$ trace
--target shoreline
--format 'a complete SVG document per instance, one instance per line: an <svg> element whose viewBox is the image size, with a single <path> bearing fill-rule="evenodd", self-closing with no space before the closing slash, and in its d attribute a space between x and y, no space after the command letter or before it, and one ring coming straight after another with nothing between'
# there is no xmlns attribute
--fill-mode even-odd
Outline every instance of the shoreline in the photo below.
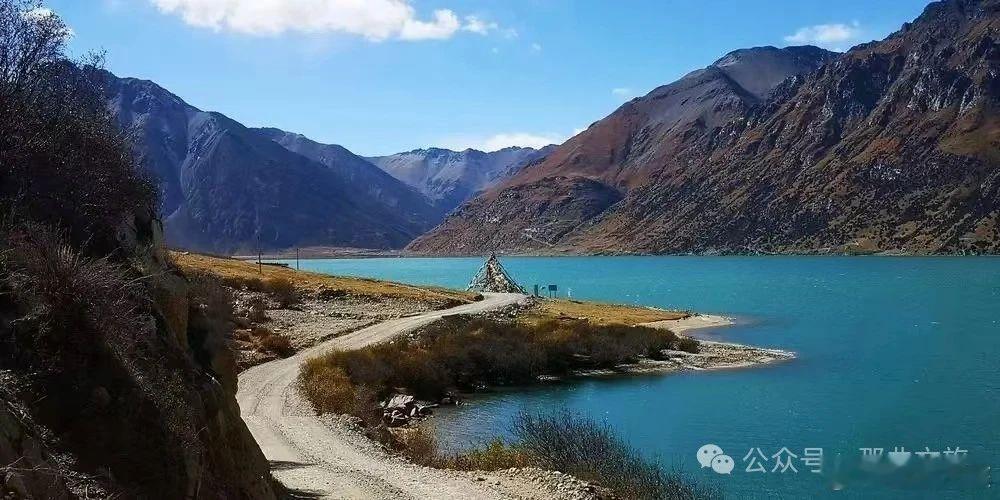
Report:
<svg viewBox="0 0 1000 500"><path fill-rule="evenodd" d="M645 323L641 323L639 326L643 326L668 329L677 334L688 336L686 333L691 331L732 326L736 324L735 318L727 316L712 314L691 313L693 314L683 318L657 321Z"/></svg>
<svg viewBox="0 0 1000 500"><path fill-rule="evenodd" d="M735 325L736 321L730 317L719 315L701 314L693 314L685 318L644 323L639 326L668 329L681 336L693 338L699 342L699 353L672 350L667 352L669 358L662 360L656 360L645 358L636 363L624 364L611 369L577 370L567 377L551 376L543 376L540 381L558 381L581 377L636 375L640 374L661 375L684 371L710 371L752 368L793 360L797 357L793 351L729 342L707 340L691 336L690 332L712 328L721 328Z"/></svg>
<svg viewBox="0 0 1000 500"><path fill-rule="evenodd" d="M503 257L918 257L998 257L1000 254L980 253L935 253L909 252L897 250L885 250L869 252L835 251L819 249L811 251L766 253L735 252L715 253L710 252L656 253L631 252L619 253L553 252L514 252L499 254ZM377 258L403 258L420 259L443 258L482 258L489 253L419 253L396 249L314 248L302 248L297 258L304 260L372 259ZM270 251L259 256L263 260L296 260L295 249L281 251ZM259 255L253 254L241 253L230 255L220 255L216 257L250 261L256 261ZM179 248L171 249L178 252L202 253Z"/></svg>
<svg viewBox="0 0 1000 500"><path fill-rule="evenodd" d="M240 323L251 326L248 343L234 337L234 346L259 351L253 327L262 325L290 341L293 353L245 360L247 368L239 374L237 399L244 422L268 459L297 464L292 468L272 469L273 475L290 489L349 498L378 491L377 498L395 498L395 492L408 491L425 497L474 495L480 498L525 498L548 500L563 498L596 498L591 485L573 481L567 475L539 470L463 471L434 468L406 460L366 434L347 416L316 415L297 387L301 362L332 349L355 350L414 332L422 326L453 314L496 315L510 319L523 306L532 307L527 296L489 294L479 300L464 292L369 279L332 276L273 266L261 269L251 263L174 252L175 262L190 273L206 272L226 281L243 303L254 297L262 298L264 320L250 320L250 309L240 312ZM539 300L534 302L535 319L589 319L599 324L618 323L659 327L685 333L733 325L732 317L671 311L648 307L563 300ZM678 371L751 367L794 357L788 352L700 340L701 353L667 351L665 361L647 360L603 372L579 372L574 376L662 374ZM285 308L266 289L250 288L283 279L293 284L301 295L299 304ZM330 425L337 421L348 425Z"/></svg>

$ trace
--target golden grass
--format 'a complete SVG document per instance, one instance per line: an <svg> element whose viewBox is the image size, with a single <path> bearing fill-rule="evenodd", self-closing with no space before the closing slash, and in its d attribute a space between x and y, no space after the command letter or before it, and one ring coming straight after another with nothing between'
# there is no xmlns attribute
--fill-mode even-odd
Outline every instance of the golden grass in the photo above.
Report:
<svg viewBox="0 0 1000 500"><path fill-rule="evenodd" d="M426 286L414 286L372 279L334 276L291 269L285 267L264 265L260 271L255 262L186 252L171 252L172 259L184 273L204 273L216 276L225 282L260 280L268 283L286 281L293 283L298 290L316 292L323 289L342 290L348 294L387 298L401 298L433 302L453 301L470 302L474 300L476 293ZM539 299L539 306L523 314L522 319L531 323L549 319L567 318L586 318L596 325L618 324L633 325L656 321L680 319L690 316L689 312L663 310L640 306L557 299Z"/></svg>
<svg viewBox="0 0 1000 500"><path fill-rule="evenodd" d="M548 319L571 318L577 319L585 318L597 325L622 324L630 326L657 321L682 319L690 316L690 312L678 311L669 311L647 307L595 302L588 302L560 299L540 299L538 307L531 310L522 315L522 319L530 323L535 323Z"/></svg>
<svg viewBox="0 0 1000 500"><path fill-rule="evenodd" d="M286 280L294 284L297 289L304 291L317 291L325 289L342 290L348 294L385 298L390 297L432 302L452 301L471 302L477 297L475 293L435 287L420 287L372 279L335 276L296 270L280 266L263 265L261 271L255 262L229 258L215 257L193 253L171 251L171 258L180 269L187 274L203 273L213 275L228 283L258 279L268 283L274 280Z"/></svg>

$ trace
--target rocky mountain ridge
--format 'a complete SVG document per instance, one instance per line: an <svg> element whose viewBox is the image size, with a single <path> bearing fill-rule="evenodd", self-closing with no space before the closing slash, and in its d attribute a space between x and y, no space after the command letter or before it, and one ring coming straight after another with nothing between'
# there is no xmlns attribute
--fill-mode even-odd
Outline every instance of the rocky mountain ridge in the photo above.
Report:
<svg viewBox="0 0 1000 500"><path fill-rule="evenodd" d="M457 209L443 224L409 245L412 251L435 253L480 253L485 251L615 253L794 253L900 251L910 253L995 253L999 251L998 216L1000 148L1000 3L995 0L949 0L931 3L917 20L880 42L859 45L841 56L804 48L738 50L707 67L629 103L512 178ZM774 78L758 78L754 56L769 53Z"/></svg>
<svg viewBox="0 0 1000 500"><path fill-rule="evenodd" d="M342 147L321 145L297 135L274 129L251 129L219 113L199 110L152 82L130 78L120 78L106 72L106 90L110 105L122 127L130 131L145 166L157 180L162 192L161 212L165 223L167 241L172 246L223 253L317 245L371 248L399 248L438 222L443 213L425 197Z"/></svg>
<svg viewBox="0 0 1000 500"><path fill-rule="evenodd" d="M551 145L540 149L525 147L510 147L491 152L485 152L474 149L455 151L439 148L419 149L392 155L367 158L374 164L394 177L415 188L434 201L447 212L482 191L514 175L527 164L539 161L556 147Z"/></svg>

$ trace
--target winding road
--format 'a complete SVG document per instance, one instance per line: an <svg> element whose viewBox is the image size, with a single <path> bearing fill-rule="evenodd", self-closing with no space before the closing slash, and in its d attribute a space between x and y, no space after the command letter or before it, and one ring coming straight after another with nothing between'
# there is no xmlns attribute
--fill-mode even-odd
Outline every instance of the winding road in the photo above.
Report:
<svg viewBox="0 0 1000 500"><path fill-rule="evenodd" d="M517 294L485 294L482 301L383 322L325 342L289 357L253 367L240 374L237 398L243 419L269 461L275 476L295 494L305 497L398 499L407 498L461 498L492 499L534 496L523 491L524 485L506 484L469 473L436 469L416 465L386 453L369 440L328 419L316 416L300 395L296 385L300 365L307 359L335 349L352 350L379 343L421 327L447 315L480 313L518 303L527 297Z"/></svg>

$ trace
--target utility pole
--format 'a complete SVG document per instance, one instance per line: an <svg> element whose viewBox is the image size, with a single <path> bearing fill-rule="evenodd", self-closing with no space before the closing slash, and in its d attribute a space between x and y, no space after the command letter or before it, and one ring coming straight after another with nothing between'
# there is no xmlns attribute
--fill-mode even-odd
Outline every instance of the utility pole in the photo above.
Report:
<svg viewBox="0 0 1000 500"><path fill-rule="evenodd" d="M260 238L259 233L258 231L257 238L258 261L259 274L263 275L262 270L262 251L260 245Z"/></svg>
<svg viewBox="0 0 1000 500"><path fill-rule="evenodd" d="M299 255L299 248L296 248L296 269L297 271L300 270Z"/></svg>

